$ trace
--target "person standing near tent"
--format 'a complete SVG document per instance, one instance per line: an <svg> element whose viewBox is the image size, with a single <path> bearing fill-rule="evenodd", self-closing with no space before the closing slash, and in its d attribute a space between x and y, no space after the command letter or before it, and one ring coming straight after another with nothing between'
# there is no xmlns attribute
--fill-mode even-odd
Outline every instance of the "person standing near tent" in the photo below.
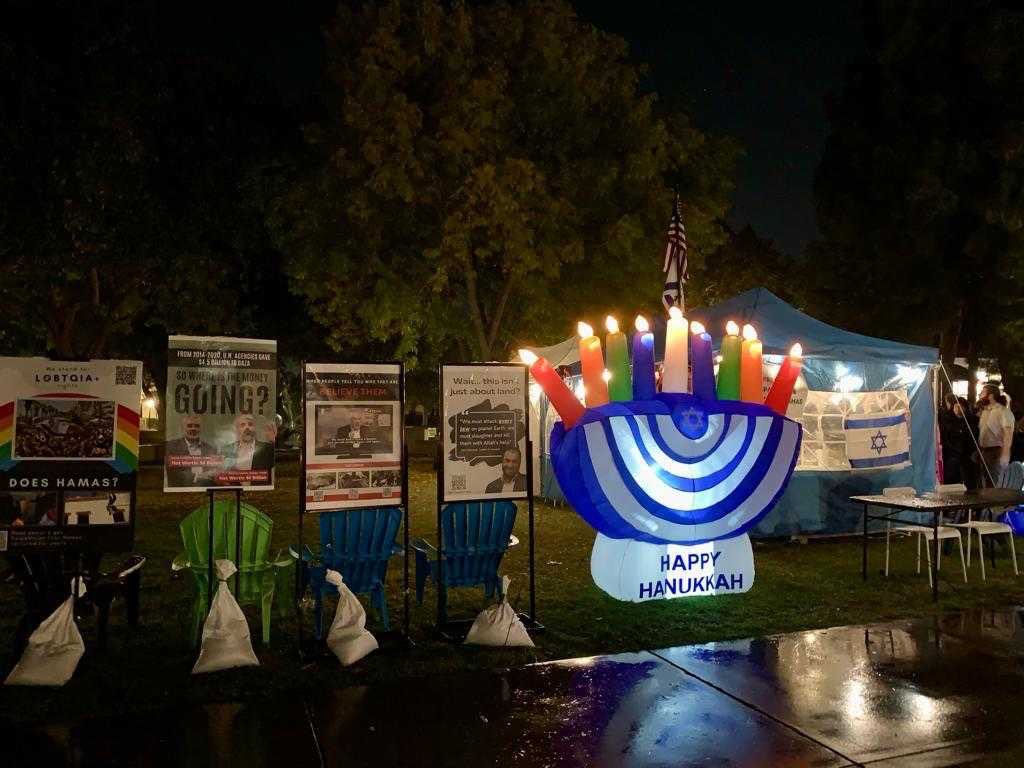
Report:
<svg viewBox="0 0 1024 768"><path fill-rule="evenodd" d="M945 396L943 409L939 412L939 424L943 462L943 482L948 484L953 483L964 483L971 487L969 481L972 477L970 458L973 453L973 442L970 432L971 427L966 418L960 402L956 395L949 393Z"/></svg>
<svg viewBox="0 0 1024 768"><path fill-rule="evenodd" d="M1006 397L1001 393L998 385L987 383L983 387L979 396L979 444L984 465L981 480L983 485L997 485L1003 470L1009 465L1015 419L1007 406Z"/></svg>

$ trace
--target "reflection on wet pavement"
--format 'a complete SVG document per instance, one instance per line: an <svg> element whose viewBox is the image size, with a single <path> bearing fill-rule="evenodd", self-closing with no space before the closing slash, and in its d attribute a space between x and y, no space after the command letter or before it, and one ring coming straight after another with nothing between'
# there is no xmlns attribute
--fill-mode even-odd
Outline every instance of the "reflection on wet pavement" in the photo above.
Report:
<svg viewBox="0 0 1024 768"><path fill-rule="evenodd" d="M365 687L323 690L305 699L297 696L272 702L211 704L188 710L10 732L0 723L0 766L231 766L289 768L316 766L834 766L857 764L876 766L1024 765L1024 613L1016 610L972 611L931 620L805 632L764 638L542 664L513 670L440 676Z"/></svg>
<svg viewBox="0 0 1024 768"><path fill-rule="evenodd" d="M1014 653L1012 639L1020 630L1019 611L1007 611L994 623L990 612L971 612L955 620L908 622L868 627L843 628L785 635L748 641L676 648L654 652L696 677L735 696L860 762L902 757L900 764L912 764L908 756L919 752L920 765L960 764L982 754L1010 749L1022 740L1019 712L1024 712L1024 678L1020 645ZM960 634L946 633L947 625Z"/></svg>
<svg viewBox="0 0 1024 768"><path fill-rule="evenodd" d="M537 665L481 679L479 675L423 680L412 696L403 688L380 687L332 692L315 707L318 730L328 765L478 766L668 766L691 765L740 766L794 765L825 766L848 764L838 756L689 677L647 653L640 653Z"/></svg>

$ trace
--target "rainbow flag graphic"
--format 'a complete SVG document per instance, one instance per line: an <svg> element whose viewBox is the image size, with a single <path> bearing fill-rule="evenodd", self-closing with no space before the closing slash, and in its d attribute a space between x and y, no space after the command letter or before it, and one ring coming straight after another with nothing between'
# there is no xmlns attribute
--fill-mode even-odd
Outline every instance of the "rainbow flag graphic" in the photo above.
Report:
<svg viewBox="0 0 1024 768"><path fill-rule="evenodd" d="M139 431L140 417L138 413L123 405L118 404L117 409L116 440L114 455L114 466L120 473L137 471L139 450ZM2 436L2 415L0 415L0 436Z"/></svg>
<svg viewBox="0 0 1024 768"><path fill-rule="evenodd" d="M14 408L15 404L13 401L0 405L0 462L10 461L13 454L13 438Z"/></svg>

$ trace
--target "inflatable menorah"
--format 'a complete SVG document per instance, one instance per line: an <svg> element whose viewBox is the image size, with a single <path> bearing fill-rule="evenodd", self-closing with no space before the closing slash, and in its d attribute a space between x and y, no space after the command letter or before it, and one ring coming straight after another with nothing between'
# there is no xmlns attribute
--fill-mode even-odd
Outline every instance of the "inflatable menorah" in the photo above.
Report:
<svg viewBox="0 0 1024 768"><path fill-rule="evenodd" d="M784 416L800 368L801 350L796 344L780 369L763 403L761 346L752 327L746 325L742 341L734 324L728 325L716 385L709 336L696 321L688 327L677 309L669 323L661 391L656 391L652 335L638 317L631 367L618 357L626 350L612 318L608 318L608 370L588 325L581 324L581 354L587 406L582 405L547 362L524 349L520 354L562 418L553 428L549 445L553 467L566 500L597 533L590 562L595 583L614 598L633 601L749 591L755 575L748 530L772 509L786 487L799 454L802 426ZM615 376L631 376L631 386L612 386ZM691 388L688 366L692 360L692 392L663 390Z"/></svg>

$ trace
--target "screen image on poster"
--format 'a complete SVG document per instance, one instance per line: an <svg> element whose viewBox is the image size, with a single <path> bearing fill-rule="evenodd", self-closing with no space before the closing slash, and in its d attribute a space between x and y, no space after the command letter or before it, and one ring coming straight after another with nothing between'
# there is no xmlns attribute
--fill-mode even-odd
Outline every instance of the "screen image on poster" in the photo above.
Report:
<svg viewBox="0 0 1024 768"><path fill-rule="evenodd" d="M142 372L142 362L120 360L54 361L43 358L0 358L0 551L57 550L88 543L112 552L132 547L132 497L137 478Z"/></svg>
<svg viewBox="0 0 1024 768"><path fill-rule="evenodd" d="M443 498L445 502L475 499L518 499L527 497L526 455L527 445L527 370L525 366L513 364L442 366L441 377L442 396Z"/></svg>
<svg viewBox="0 0 1024 768"><path fill-rule="evenodd" d="M318 511L377 506L400 503L402 491L402 449L403 445L402 392L402 368L396 364L363 364L307 363L304 370L305 402L305 511Z"/></svg>
<svg viewBox="0 0 1024 768"><path fill-rule="evenodd" d="M275 445L277 433L276 409L277 387L277 341L219 337L171 336L168 341L168 369L166 399L166 435L164 469L164 490L168 492L189 492L218 487L243 487L252 491L272 490L274 486Z"/></svg>

